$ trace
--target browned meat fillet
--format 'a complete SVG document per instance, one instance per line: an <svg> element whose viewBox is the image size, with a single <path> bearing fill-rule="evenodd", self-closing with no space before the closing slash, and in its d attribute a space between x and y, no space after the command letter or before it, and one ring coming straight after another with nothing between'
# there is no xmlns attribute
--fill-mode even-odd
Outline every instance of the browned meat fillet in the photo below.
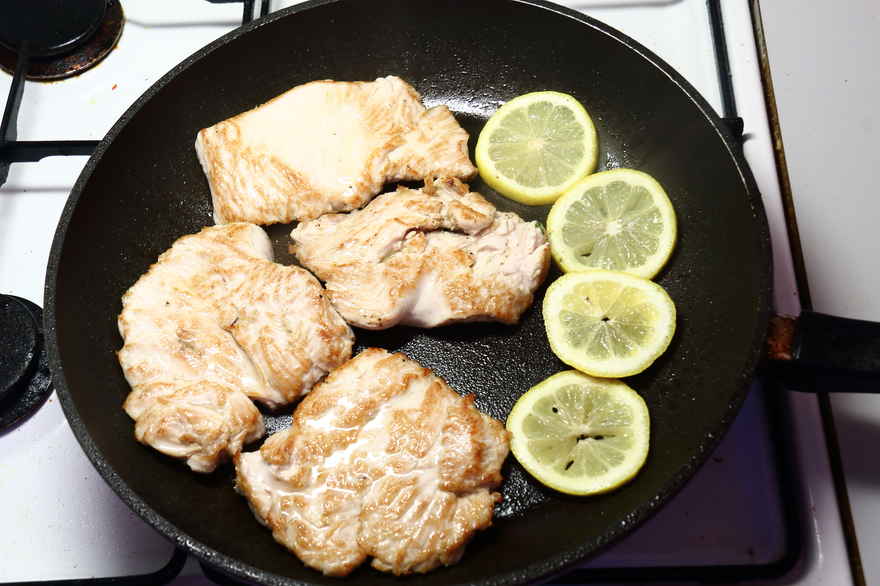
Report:
<svg viewBox="0 0 880 586"><path fill-rule="evenodd" d="M432 327L452 322L475 321L495 321L515 323L532 302L534 292L546 276L550 255L545 235L536 223L524 221L513 213L497 212L494 206L455 178L430 179L422 190L402 189L378 197L362 210L344 214L329 214L315 220L299 224L292 232L293 250L302 264L322 279L335 306L350 324L369 329L383 329L399 324Z"/></svg>
<svg viewBox="0 0 880 586"><path fill-rule="evenodd" d="M210 185L216 223L244 221L260 224L286 223L317 217L325 213L359 208L377 194L386 181L417 180L436 173L467 179L477 173L466 152L468 136L444 105L425 110L418 93L400 78L389 76L370 82L317 81L298 86L264 104L197 133L196 151Z"/></svg>
<svg viewBox="0 0 880 586"><path fill-rule="evenodd" d="M397 574L421 572L457 562L475 532L491 525L494 504L501 498L494 490L501 482L500 468L508 452L508 434L501 423L481 413L473 406L473 398L456 395L441 378L404 356L371 347L334 371L307 396L294 413L291 427L270 437L259 451L236 455L237 488L247 499L256 517L272 531L275 539L295 553L304 563L329 575L344 576L371 556L374 568Z"/></svg>
<svg viewBox="0 0 880 586"><path fill-rule="evenodd" d="M353 339L350 329L325 298L320 283L304 269L273 264L270 241L261 228L241 223L209 228L179 239L125 294L117 325L125 343L117 356L132 390L123 408L136 422L136 439L168 455L186 459L192 470L210 473L223 458L238 452L244 444L263 435L263 420L249 397L272 407L289 403L303 395L327 372L349 358Z"/></svg>

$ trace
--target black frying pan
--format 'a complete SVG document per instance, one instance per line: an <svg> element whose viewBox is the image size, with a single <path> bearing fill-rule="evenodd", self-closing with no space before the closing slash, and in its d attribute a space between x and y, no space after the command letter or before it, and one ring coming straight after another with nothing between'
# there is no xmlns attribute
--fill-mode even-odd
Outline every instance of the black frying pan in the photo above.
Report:
<svg viewBox="0 0 880 586"><path fill-rule="evenodd" d="M276 14L235 31L203 49L166 75L129 109L102 142L80 176L61 218L50 259L46 292L47 335L55 384L73 430L96 467L126 503L164 535L230 575L269 584L338 583L305 567L254 520L244 500L233 492L229 466L205 477L133 440L133 425L120 406L129 389L114 355L122 343L115 328L121 295L175 239L212 223L208 188L192 147L196 131L261 103L295 85L317 79L364 80L395 73L413 84L429 104L447 103L474 140L486 118L504 101L524 92L551 89L575 94L592 113L600 135L600 168L627 166L647 171L665 185L680 219L677 251L658 279L678 305L678 330L668 352L644 373L627 381L645 397L652 417L651 451L644 469L631 483L611 494L590 498L566 498L535 483L510 458L495 525L472 542L460 564L415 579L424 584L468 583L495 584L534 580L570 566L645 520L690 478L722 436L739 409L762 349L768 318L771 276L768 229L756 185L738 148L711 108L679 74L633 40L576 12L540 1L317 0ZM542 291L519 325L472 324L429 330L398 328L383 332L356 332L358 344L399 349L443 375L457 392L474 392L481 409L504 421L514 401L530 386L564 368L547 346L540 311ZM478 180L471 184L500 208L543 221L548 208L522 207L498 196ZM288 226L270 228L279 262L294 262L287 252ZM400 581L362 567L350 581L391 584ZM285 418L269 418L276 430Z"/></svg>

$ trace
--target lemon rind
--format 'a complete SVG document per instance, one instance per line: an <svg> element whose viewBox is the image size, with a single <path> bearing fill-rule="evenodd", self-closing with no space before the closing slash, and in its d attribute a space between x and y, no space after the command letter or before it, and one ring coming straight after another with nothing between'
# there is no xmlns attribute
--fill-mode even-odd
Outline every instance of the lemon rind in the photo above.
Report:
<svg viewBox="0 0 880 586"><path fill-rule="evenodd" d="M545 295L542 309L547 336L551 349L560 360L583 373L602 378L618 378L635 375L645 370L659 358L667 349L674 335L676 327L676 309L674 303L665 290L652 281L625 273L600 269L588 271L568 273L560 277L549 286ZM626 281L632 286L638 286L657 300L657 306L667 310L663 316L666 320L657 324L657 329L665 331L665 335L645 350L625 360L614 358L600 360L584 357L576 350L563 343L564 331L556 318L552 313L552 306L566 291L565 287L571 281L610 279L617 282Z"/></svg>
<svg viewBox="0 0 880 586"><path fill-rule="evenodd" d="M585 107L574 96L554 91L542 91L520 95L502 105L488 120L479 134L475 151L475 159L481 178L493 189L506 197L527 205L542 205L551 203L578 181L595 170L598 159L598 135L595 125ZM577 170L567 182L551 188L530 188L502 175L488 155L488 137L498 126L507 113L518 107L543 100L566 105L572 108L577 118L585 128L590 140L585 139L584 145L589 144L589 148Z"/></svg>
<svg viewBox="0 0 880 586"><path fill-rule="evenodd" d="M624 267L617 270L648 279L655 277L662 269L671 257L677 241L677 219L671 200L663 187L655 178L644 172L627 168L617 168L588 175L570 187L558 198L548 214L547 223L552 258L564 272L583 272L595 270L603 270L581 265L561 242L561 227L565 222L564 218L569 207L580 198L580 194L586 189L607 184L613 181L623 179L629 183L646 187L663 218L665 229L659 241L666 244L639 267Z"/></svg>
<svg viewBox="0 0 880 586"><path fill-rule="evenodd" d="M576 371L564 371L547 378L530 389L516 402L507 419L507 428L511 433L511 451L523 467L541 483L555 490L568 494L579 496L596 495L611 491L625 484L635 477L646 461L650 446L650 415L646 404L641 396L624 382L610 379L597 379ZM521 424L536 402L560 386L573 383L597 385L614 394L614 399L629 404L636 420L633 429L641 430L634 434L637 441L633 449L627 450L625 460L604 474L591 477L567 477L539 463L529 452L525 435L521 430Z"/></svg>

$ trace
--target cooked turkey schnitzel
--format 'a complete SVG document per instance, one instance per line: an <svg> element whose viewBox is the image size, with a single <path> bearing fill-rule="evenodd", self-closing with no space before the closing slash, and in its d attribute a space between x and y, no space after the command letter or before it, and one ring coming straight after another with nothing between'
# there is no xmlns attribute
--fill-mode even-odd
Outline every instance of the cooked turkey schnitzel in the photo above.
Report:
<svg viewBox="0 0 880 586"><path fill-rule="evenodd" d="M237 489L246 497L257 519L271 530L276 540L296 554L304 563L329 575L345 576L370 557L374 568L396 574L420 573L457 562L474 533L491 525L494 505L502 497L494 491L501 482L500 468L508 453L508 434L502 423L477 411L472 396L462 397L451 390L443 380L404 355L370 347L329 374L296 408L291 427L270 437L258 451L236 455Z"/></svg>
<svg viewBox="0 0 880 586"><path fill-rule="evenodd" d="M339 312L350 324L367 329L384 329L399 324L432 327L454 322L487 321L515 323L532 302L534 292L546 276L550 257L549 246L541 228L535 222L526 222L514 213L498 212L492 204L454 178L430 178L422 190L403 188L379 196L363 209L345 214L330 214L298 225L291 234L293 251L303 266L314 272L325 284L328 294Z"/></svg>
<svg viewBox="0 0 880 586"><path fill-rule="evenodd" d="M468 137L445 105L426 110L417 91L398 77L389 76L370 82L317 81L297 86L258 107L199 131L195 147L211 191L216 223L242 221L264 224L284 223L315 218L323 214L360 208L379 192L385 182L421 179L437 173L466 179L477 174L467 152Z"/></svg>
<svg viewBox="0 0 880 586"><path fill-rule="evenodd" d="M124 344L117 356L132 390L123 407L136 422L136 439L172 456L185 459L193 471L211 472L223 458L238 452L243 444L257 439L263 435L262 418L250 399L254 399L272 408L292 402L307 392L324 374L350 358L353 333L325 297L320 283L304 269L272 263L271 243L263 230L251 224L239 223L208 228L177 240L124 295L118 325Z"/></svg>

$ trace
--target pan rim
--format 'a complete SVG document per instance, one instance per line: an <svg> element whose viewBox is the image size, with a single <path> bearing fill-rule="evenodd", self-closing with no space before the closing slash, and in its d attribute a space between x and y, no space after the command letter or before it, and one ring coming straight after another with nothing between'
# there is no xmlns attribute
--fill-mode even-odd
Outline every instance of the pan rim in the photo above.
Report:
<svg viewBox="0 0 880 586"><path fill-rule="evenodd" d="M490 586L519 582L532 582L564 572L631 531L654 514L673 496L679 492L717 447L744 402L762 354L769 319L772 288L772 258L768 223L760 193L741 148L716 112L688 81L661 58L633 39L608 25L574 10L545 0L507 0L512 3L535 7L575 21L611 38L637 54L672 81L697 108L721 140L733 162L747 195L756 223L760 249L765 261L760 268L760 278L764 284L757 300L757 328L737 388L721 418L697 448L697 453L675 473L659 494L633 511L624 522L599 537L513 571L469 583ZM104 480L135 513L172 542L206 563L233 577L271 585L311 584L262 569L222 553L182 531L151 507L134 492L105 459L86 428L67 385L61 363L56 327L55 293L61 256L68 228L78 202L95 169L114 140L148 101L182 72L216 50L261 27L300 12L347 0L310 0L276 12L235 29L203 47L179 63L146 90L119 118L101 141L79 175L60 217L50 251L44 293L44 320L49 360L54 385L66 417L81 447Z"/></svg>

